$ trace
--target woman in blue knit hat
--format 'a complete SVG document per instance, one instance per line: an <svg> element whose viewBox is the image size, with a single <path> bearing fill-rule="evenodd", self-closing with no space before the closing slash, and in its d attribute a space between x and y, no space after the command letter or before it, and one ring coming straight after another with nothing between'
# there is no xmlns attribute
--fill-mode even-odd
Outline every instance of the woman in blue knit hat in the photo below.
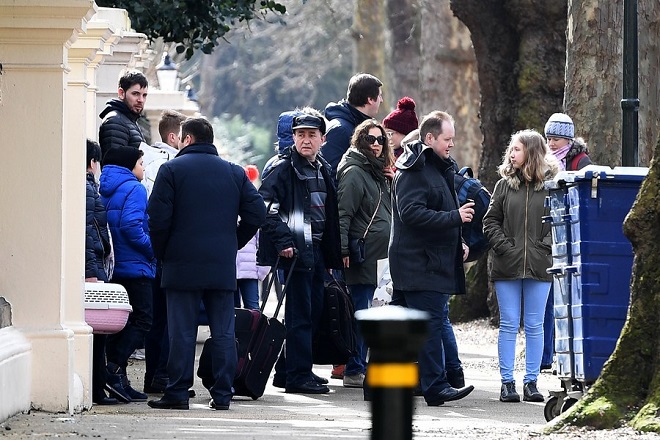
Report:
<svg viewBox="0 0 660 440"><path fill-rule="evenodd" d="M574 136L574 124L571 118L563 113L554 113L548 120L545 126L545 135L549 149L559 161L560 170L575 171L581 169L592 163L588 155L589 151L585 142L582 138ZM544 347L540 370L548 370L552 369L554 346L554 294L551 288L546 307L544 322Z"/></svg>
<svg viewBox="0 0 660 440"><path fill-rule="evenodd" d="M548 146L560 163L560 169L570 171L578 170L592 163L588 155L589 151L583 138L575 138L574 133L574 124L571 118L567 115L563 113L554 113L547 121L545 127L545 135Z"/></svg>

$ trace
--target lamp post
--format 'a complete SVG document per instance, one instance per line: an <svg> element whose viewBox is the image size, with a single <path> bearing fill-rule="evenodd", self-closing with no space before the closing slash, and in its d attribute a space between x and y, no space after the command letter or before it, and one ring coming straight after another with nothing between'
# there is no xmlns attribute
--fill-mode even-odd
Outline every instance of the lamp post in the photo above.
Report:
<svg viewBox="0 0 660 440"><path fill-rule="evenodd" d="M171 59L169 54L165 51L162 61L156 68L156 73L161 91L177 91L179 86L178 72L176 64Z"/></svg>
<svg viewBox="0 0 660 440"><path fill-rule="evenodd" d="M623 113L622 134L622 166L638 166L638 114L640 103L638 95L638 39L637 0L624 0L623 70L623 97L621 104Z"/></svg>

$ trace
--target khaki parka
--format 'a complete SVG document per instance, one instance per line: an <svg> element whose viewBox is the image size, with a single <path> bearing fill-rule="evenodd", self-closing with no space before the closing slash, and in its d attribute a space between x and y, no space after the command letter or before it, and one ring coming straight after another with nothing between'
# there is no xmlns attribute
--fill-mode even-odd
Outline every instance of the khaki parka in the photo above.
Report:
<svg viewBox="0 0 660 440"><path fill-rule="evenodd" d="M377 284L377 260L387 258L392 215L391 200L389 183L384 178L376 179L375 173L382 173L382 170L374 170L364 154L352 147L347 150L338 166L337 176L338 180L338 201L342 257L348 255L348 238L359 238L363 236L372 217L374 217L365 239L366 260L358 265L352 265L345 270L347 284Z"/></svg>
<svg viewBox="0 0 660 440"><path fill-rule="evenodd" d="M551 246L551 224L542 222L542 217L549 214L549 208L544 207L547 194L542 182L535 185L521 180L520 173L515 175L500 179L495 185L488 210L483 220L483 229L491 245L493 256L490 275L492 280L512 280L529 278L542 281L551 281L552 277L545 271L552 265ZM556 168L546 174L549 180L556 172Z"/></svg>

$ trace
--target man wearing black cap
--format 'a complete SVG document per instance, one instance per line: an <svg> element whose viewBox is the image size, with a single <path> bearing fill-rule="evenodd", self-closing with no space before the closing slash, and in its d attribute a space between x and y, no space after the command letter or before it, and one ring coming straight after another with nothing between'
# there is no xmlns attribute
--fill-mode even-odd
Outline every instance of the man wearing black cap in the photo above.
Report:
<svg viewBox="0 0 660 440"><path fill-rule="evenodd" d="M324 278L327 268L338 269L342 267L339 230L337 199L328 164L318 153L324 140L325 122L322 117L310 114L302 114L294 117L292 126L294 146L273 165L270 173L264 177L260 190L268 211L265 223L261 230L258 257L259 264L273 266L280 255L280 268L293 271L287 285L287 300L285 304L286 346L286 372L285 389L287 393L300 393L317 394L329 392L329 388L312 373L312 335L319 322L322 309L324 289ZM291 263L296 252L297 260L292 270Z"/></svg>

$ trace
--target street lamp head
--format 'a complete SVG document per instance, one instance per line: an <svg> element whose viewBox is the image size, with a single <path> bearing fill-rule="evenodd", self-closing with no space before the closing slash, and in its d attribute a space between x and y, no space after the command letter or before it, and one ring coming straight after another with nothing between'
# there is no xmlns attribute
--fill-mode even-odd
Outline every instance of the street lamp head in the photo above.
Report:
<svg viewBox="0 0 660 440"><path fill-rule="evenodd" d="M186 86L186 93L188 100L192 101L193 102L198 102L198 97L193 87L189 84L187 85Z"/></svg>
<svg viewBox="0 0 660 440"><path fill-rule="evenodd" d="M174 91L178 90L179 81L178 78L178 72L176 64L171 59L169 54L165 51L162 61L156 68L156 73L161 91Z"/></svg>

